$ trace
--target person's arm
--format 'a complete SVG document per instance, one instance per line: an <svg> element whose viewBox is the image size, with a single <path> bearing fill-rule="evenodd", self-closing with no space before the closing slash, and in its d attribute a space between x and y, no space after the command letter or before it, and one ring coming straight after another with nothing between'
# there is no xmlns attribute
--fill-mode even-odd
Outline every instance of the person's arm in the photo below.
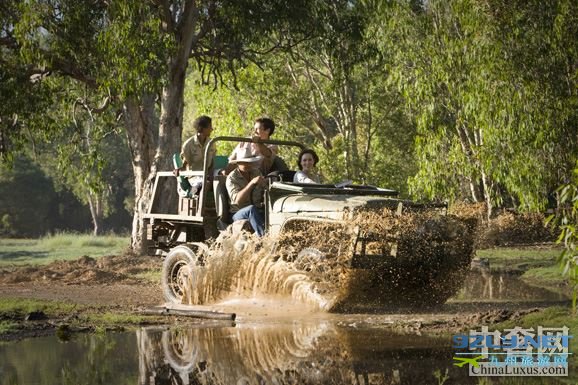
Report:
<svg viewBox="0 0 578 385"><path fill-rule="evenodd" d="M265 183L265 178L260 175L255 177L242 189L236 194L234 198L231 197L233 203L237 205L242 205L246 202L250 202L252 192L254 188Z"/></svg>
<svg viewBox="0 0 578 385"><path fill-rule="evenodd" d="M181 148L181 151L180 155L182 162L182 167L178 170L186 170L189 163L190 165L192 161L193 160L188 157L192 157L190 153L191 153L192 138L190 138L184 142Z"/></svg>
<svg viewBox="0 0 578 385"><path fill-rule="evenodd" d="M220 171L221 175L227 175L229 174L235 169L236 165L237 164L229 163L228 162L227 166Z"/></svg>
<svg viewBox="0 0 578 385"><path fill-rule="evenodd" d="M233 175L229 175L227 179L226 184L227 189L232 204L240 206L247 202L250 202L251 194L254 188L260 184L264 184L265 180L263 176L260 175L253 178L245 187L241 188L239 184L234 181L231 177Z"/></svg>
<svg viewBox="0 0 578 385"><path fill-rule="evenodd" d="M263 157L261 166L261 170L265 173L269 172L273 164L273 162L277 152L277 145L267 145L261 142L259 136L254 136L253 139L257 150Z"/></svg>
<svg viewBox="0 0 578 385"><path fill-rule="evenodd" d="M259 152L263 157L268 158L272 158L275 154L274 150L266 145L266 144L262 143L260 137L256 135L252 137L253 142L256 146Z"/></svg>

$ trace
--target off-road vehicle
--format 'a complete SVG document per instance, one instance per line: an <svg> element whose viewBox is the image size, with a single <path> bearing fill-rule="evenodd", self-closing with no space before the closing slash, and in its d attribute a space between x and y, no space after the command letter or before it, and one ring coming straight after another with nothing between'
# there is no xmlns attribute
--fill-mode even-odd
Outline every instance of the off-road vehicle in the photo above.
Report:
<svg viewBox="0 0 578 385"><path fill-rule="evenodd" d="M424 204L398 198L396 191L377 187L344 183L336 185L328 184L300 184L292 182L293 170L278 170L268 176L268 185L264 192L266 233L278 239L277 251L280 257L294 264L295 269L316 270L316 266L331 265L331 261L341 255L341 268L349 271L350 278L343 285L351 286L350 297L342 300L357 302L377 301L390 304L433 305L443 303L461 287L473 253L473 228L464 220L448 215L446 204ZM205 183L199 194L189 198L160 196L162 183L175 183L175 177L171 171L157 173L154 187L152 204L145 217L147 221L147 239L150 250L166 253L163 265L162 283L166 301L180 303L195 268L204 264L203 258L207 258L205 242L230 226L229 198L225 186L226 177L217 171L209 173L207 161L202 172L182 172L181 176L201 176ZM161 199L178 199L178 210L174 213L159 212L155 209ZM268 140L262 141L298 151L306 147L302 144L289 141ZM221 142L251 142L250 138L230 137L216 137L209 144ZM306 230L314 227L313 235ZM343 252L347 254L343 265Z"/></svg>

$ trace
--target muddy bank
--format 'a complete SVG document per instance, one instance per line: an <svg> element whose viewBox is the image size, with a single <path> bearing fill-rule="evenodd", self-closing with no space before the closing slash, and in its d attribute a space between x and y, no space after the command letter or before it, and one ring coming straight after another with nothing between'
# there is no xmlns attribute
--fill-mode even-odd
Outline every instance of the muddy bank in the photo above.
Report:
<svg viewBox="0 0 578 385"><path fill-rule="evenodd" d="M119 283L135 285L146 284L146 281L138 276L159 270L162 262L159 257L141 256L128 254L117 256L105 256L97 259L82 255L78 260L68 261L56 261L47 265L31 266L17 266L0 268L0 281L1 285L35 282L56 282L73 285L92 284L106 284Z"/></svg>
<svg viewBox="0 0 578 385"><path fill-rule="evenodd" d="M60 330L74 331L114 330L146 324L175 324L213 322L174 316L144 316L140 314L144 309L165 303L158 279L162 261L157 257L137 257L126 255L104 257L97 260L87 257L67 262L60 261L44 266L3 268L0 272L0 303L5 303L9 298L38 300L38 309L12 311L6 308L0 309L0 325L11 324L10 328L0 335L1 339L22 338L56 333ZM469 300L451 301L444 305L422 311L412 309L360 306L346 314L331 314L307 308L301 304L274 298L245 298L220 300L218 304L204 307L210 310L238 313L237 322L276 322L281 319L329 319L335 322L356 327L379 327L430 333L448 333L493 323L519 319L525 315L553 305L552 301L497 302ZM25 320L31 311L42 310L44 301L55 301L74 305L68 310L46 311L46 318L35 320Z"/></svg>

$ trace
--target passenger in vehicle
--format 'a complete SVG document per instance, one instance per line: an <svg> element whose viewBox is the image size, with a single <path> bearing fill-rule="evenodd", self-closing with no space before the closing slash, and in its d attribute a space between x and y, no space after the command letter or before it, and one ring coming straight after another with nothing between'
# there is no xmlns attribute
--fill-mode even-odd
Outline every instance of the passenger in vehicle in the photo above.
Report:
<svg viewBox="0 0 578 385"><path fill-rule="evenodd" d="M212 120L209 116L203 115L196 118L193 124L196 134L183 143L181 150L182 167L174 170L174 175L179 176L180 171L186 170L191 171L203 171L205 150L210 139L213 128L212 124ZM189 177L189 184L193 187L189 195L199 193L203 182L202 177L196 176ZM216 151L213 144L208 153L208 170L210 176L213 166L213 161ZM186 194L188 192L179 191L179 195Z"/></svg>
<svg viewBox="0 0 578 385"><path fill-rule="evenodd" d="M249 153L249 149L247 149L247 153L231 161L238 166L227 176L226 183L226 187L231 201L230 208L233 221L245 220L248 219L253 229L258 236L263 236L265 231L264 210L264 204L263 200L266 181L257 166L264 158L260 155L254 155Z"/></svg>
<svg viewBox="0 0 578 385"><path fill-rule="evenodd" d="M306 149L299 152L297 164L300 171L297 171L294 176L293 181L295 183L312 183L317 184L321 183L322 179L316 169L316 166L319 160L319 158L315 151L311 149Z"/></svg>
<svg viewBox="0 0 578 385"><path fill-rule="evenodd" d="M181 157L183 160L183 166L186 170L197 171L203 171L204 155L206 147L210 139L213 128L212 123L212 119L208 116L204 115L197 118L193 123L196 134L183 143L181 151ZM209 169L211 169L214 156L216 151L213 145L209 151Z"/></svg>
<svg viewBox="0 0 578 385"><path fill-rule="evenodd" d="M247 151L254 156L261 156L262 159L257 166L263 175L267 175L276 166L277 169L286 167L283 160L277 156L278 146L274 144L265 144L261 141L268 140L273 134L275 130L275 124L273 120L269 118L258 118L255 122L252 137L253 143L245 142L239 143L235 148L229 157L229 164L223 173L227 174L233 170L235 166L234 161L239 158L239 154L245 155Z"/></svg>

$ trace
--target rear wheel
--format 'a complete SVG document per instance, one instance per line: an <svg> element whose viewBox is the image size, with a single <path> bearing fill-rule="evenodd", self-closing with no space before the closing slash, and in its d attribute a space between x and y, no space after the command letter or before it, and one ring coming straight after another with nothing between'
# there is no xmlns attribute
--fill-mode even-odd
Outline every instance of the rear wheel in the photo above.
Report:
<svg viewBox="0 0 578 385"><path fill-rule="evenodd" d="M186 246L182 245L174 248L169 252L164 261L162 272L162 285L164 296L167 302L174 303L182 303L185 296L194 286L199 270L204 265L203 254L203 248L197 244Z"/></svg>

